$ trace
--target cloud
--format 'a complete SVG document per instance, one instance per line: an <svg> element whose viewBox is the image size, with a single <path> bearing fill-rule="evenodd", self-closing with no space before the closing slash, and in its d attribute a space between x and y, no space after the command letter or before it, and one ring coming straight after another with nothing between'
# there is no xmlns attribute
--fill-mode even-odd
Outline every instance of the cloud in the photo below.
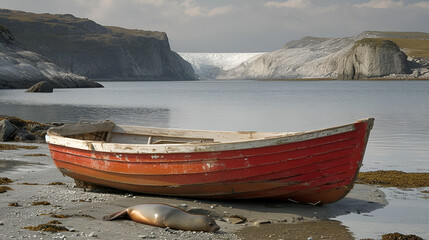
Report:
<svg viewBox="0 0 429 240"><path fill-rule="evenodd" d="M264 4L267 7L278 7L297 8L304 8L310 5L310 2L307 0L288 0L283 2L273 1L269 1Z"/></svg>
<svg viewBox="0 0 429 240"><path fill-rule="evenodd" d="M115 6L116 2L112 0L95 0L91 1L83 0L76 0L76 3L80 6L84 8L87 12L88 17L94 20L102 19L109 15L112 11L114 11L116 7Z"/></svg>
<svg viewBox="0 0 429 240"><path fill-rule="evenodd" d="M371 1L364 3L360 4L356 4L353 6L360 8L369 8L382 9L397 8L404 7L404 4L402 0L397 1L393 0L371 0Z"/></svg>
<svg viewBox="0 0 429 240"><path fill-rule="evenodd" d="M213 17L219 15L223 15L228 13L233 9L232 5L223 6L219 7L211 8L202 7L196 3L192 0L185 0L184 2L179 5L183 8L185 14L191 17Z"/></svg>
<svg viewBox="0 0 429 240"><path fill-rule="evenodd" d="M419 2L412 4L410 4L410 6L420 8L429 9L429 2L423 1L425 2Z"/></svg>
<svg viewBox="0 0 429 240"><path fill-rule="evenodd" d="M147 4L157 6L162 6L166 3L165 2L164 0L132 0L135 2L141 4Z"/></svg>

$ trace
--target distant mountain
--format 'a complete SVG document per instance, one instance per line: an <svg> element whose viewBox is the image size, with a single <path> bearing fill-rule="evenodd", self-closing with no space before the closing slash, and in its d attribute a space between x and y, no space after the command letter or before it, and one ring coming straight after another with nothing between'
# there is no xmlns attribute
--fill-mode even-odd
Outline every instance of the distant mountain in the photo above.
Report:
<svg viewBox="0 0 429 240"><path fill-rule="evenodd" d="M194 72L190 64L185 61L176 53L171 50L166 33L153 31L131 30L122 28L102 26L88 19L78 18L68 14L37 14L19 11L0 9L0 24L9 29L15 36L17 46L23 49L35 52L49 59L64 70L94 79L117 80L195 80Z"/></svg>
<svg viewBox="0 0 429 240"><path fill-rule="evenodd" d="M102 87L102 85L92 81L85 77L65 71L54 64L47 59L34 52L23 50L15 45L15 38L12 32L0 25L0 89L9 88L28 88L41 81L47 81L57 88L64 88L69 87L73 88L82 87Z"/></svg>
<svg viewBox="0 0 429 240"><path fill-rule="evenodd" d="M377 78L411 79L420 78L429 79L429 34L416 32L387 32L367 31L353 37L341 38L329 38L307 37L286 43L280 50L255 56L249 59L241 58L242 62L235 61L235 68L224 69L221 65L223 59L219 58L211 63L205 60L212 57L213 53L205 54L200 54L198 58L189 59L185 54L181 53L194 67L204 64L204 68L197 70L198 74L218 79L299 79L303 78L326 79L354 79ZM234 57L232 53L225 58L225 62ZM208 73L198 71L203 71L209 69ZM211 69L223 69L216 71Z"/></svg>

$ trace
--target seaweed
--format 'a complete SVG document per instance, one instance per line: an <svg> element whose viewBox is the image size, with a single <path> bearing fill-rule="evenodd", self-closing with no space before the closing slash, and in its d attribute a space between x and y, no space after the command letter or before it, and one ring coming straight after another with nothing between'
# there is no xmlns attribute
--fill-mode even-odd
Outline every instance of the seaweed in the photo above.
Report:
<svg viewBox="0 0 429 240"><path fill-rule="evenodd" d="M47 185L67 185L65 183L59 182L52 182Z"/></svg>
<svg viewBox="0 0 429 240"><path fill-rule="evenodd" d="M0 186L0 193L3 193L7 191L8 190L14 190L12 188L5 186Z"/></svg>
<svg viewBox="0 0 429 240"><path fill-rule="evenodd" d="M0 177L0 185L4 185L14 182L12 180L6 177L2 177L1 179Z"/></svg>
<svg viewBox="0 0 429 240"><path fill-rule="evenodd" d="M382 236L382 240L423 240L423 238L417 236L412 234L408 235L400 234L402 233L394 232L396 233L391 233L385 234Z"/></svg>
<svg viewBox="0 0 429 240"><path fill-rule="evenodd" d="M375 171L371 172L363 172L359 173L358 178L356 182L362 184L369 184L378 185L384 187L410 188L429 187L429 173L408 173L400 171Z"/></svg>
<svg viewBox="0 0 429 240"><path fill-rule="evenodd" d="M27 149L38 149L38 146L27 146L11 144L0 144L0 150L10 150Z"/></svg>
<svg viewBox="0 0 429 240"><path fill-rule="evenodd" d="M63 218L78 217L86 217L94 219L96 218L92 216L87 214L73 214L69 215L59 214L51 214L50 216L54 218Z"/></svg>
<svg viewBox="0 0 429 240"><path fill-rule="evenodd" d="M35 226L31 226L23 227L23 229L27 229L32 231L36 231L53 232L51 233L66 231L70 231L66 227L54 225L55 224L51 224L47 223L49 224L42 224Z"/></svg>
<svg viewBox="0 0 429 240"><path fill-rule="evenodd" d="M37 202L33 202L32 204L33 206L42 205L51 205L51 203L46 201L41 201Z"/></svg>

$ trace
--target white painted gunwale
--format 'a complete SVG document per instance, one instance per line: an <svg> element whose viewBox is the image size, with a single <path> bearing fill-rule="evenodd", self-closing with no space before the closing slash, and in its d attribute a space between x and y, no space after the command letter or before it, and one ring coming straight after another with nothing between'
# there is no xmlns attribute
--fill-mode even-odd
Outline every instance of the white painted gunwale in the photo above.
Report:
<svg viewBox="0 0 429 240"><path fill-rule="evenodd" d="M72 148L91 151L124 154L160 154L183 153L214 152L236 150L248 149L273 146L302 141L354 131L356 126L352 124L319 130L295 133L265 133L267 134L275 134L271 136L255 139L247 139L235 141L225 142L193 143L177 144L134 144L118 143L98 141L82 140L61 136L57 134L48 132L46 136L46 143ZM241 134L241 132L224 132L206 131L188 130L195 132L203 132ZM164 131L171 131L171 129L164 129ZM365 121L368 119L358 120ZM177 130L182 131L186 132L186 130ZM264 133L260 132L263 136Z"/></svg>

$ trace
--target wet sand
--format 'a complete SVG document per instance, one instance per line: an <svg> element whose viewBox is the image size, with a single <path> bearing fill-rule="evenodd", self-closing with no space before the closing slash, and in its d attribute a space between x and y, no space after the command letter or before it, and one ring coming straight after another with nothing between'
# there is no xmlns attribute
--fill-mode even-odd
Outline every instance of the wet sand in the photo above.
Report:
<svg viewBox="0 0 429 240"><path fill-rule="evenodd" d="M354 213L368 213L384 207L387 203L384 193L374 186L357 184L348 196L339 202L323 206L313 206L288 203L265 201L212 201L152 196L119 191L103 190L86 191L81 188L76 188L73 179L63 176L53 164L46 144L40 144L18 143L27 146L37 146L37 149L20 148L15 150L0 150L0 177L7 177L14 182L2 186L7 186L13 189L0 194L0 239L26 238L35 239L156 239L304 239L311 237L315 239L338 239L338 235L343 239L354 239L352 233L337 221L327 219ZM212 217L222 229L216 233L205 233L158 228L137 223L129 220L107 221L102 220L103 216L128 207L143 203L164 203L180 207L193 213L206 214ZM36 226L49 223L54 220L61 221L52 224L65 227L68 231L54 232L33 231L23 228ZM233 216L240 216L246 220L242 223L235 224ZM46 205L33 205L33 203L46 201ZM65 218L57 218L60 214L71 217ZM17 165L20 161L24 165Z"/></svg>

